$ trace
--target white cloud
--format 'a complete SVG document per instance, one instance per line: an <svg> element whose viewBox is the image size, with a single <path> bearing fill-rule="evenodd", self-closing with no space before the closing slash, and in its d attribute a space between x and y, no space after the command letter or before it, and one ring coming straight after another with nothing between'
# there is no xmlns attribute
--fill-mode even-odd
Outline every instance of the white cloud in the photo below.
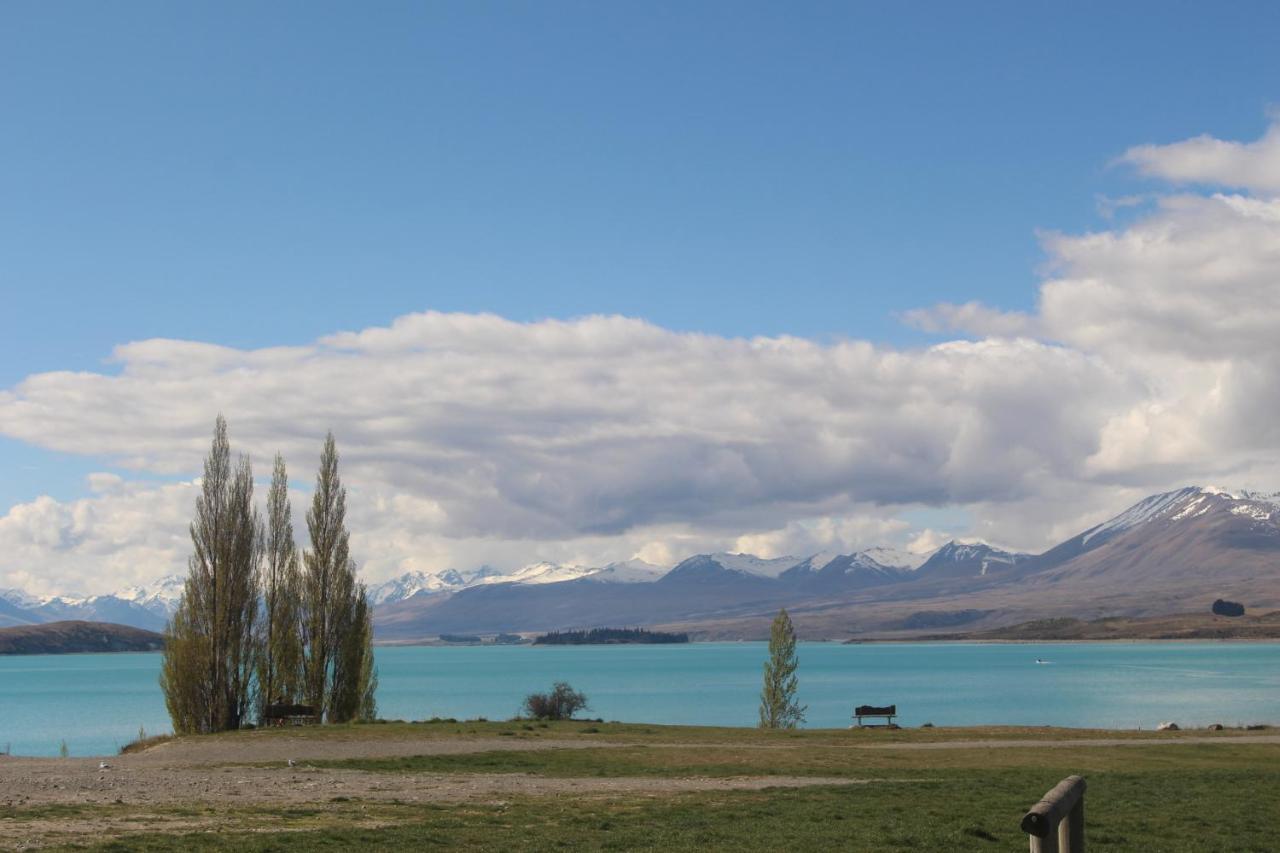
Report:
<svg viewBox="0 0 1280 853"><path fill-rule="evenodd" d="M1251 165L1231 181L1205 177L1225 172L1183 165L1162 148L1130 160L1160 177L1242 185L1254 194L1165 195L1126 223L1088 234L1043 236L1048 262L1036 312L1022 314L971 303L910 312L905 319L931 331L962 330L980 338L900 351L855 341L826 344L790 337L743 339L673 332L636 319L602 316L519 324L493 315L414 313L383 327L337 333L301 347L244 350L168 339L130 343L114 351L119 373L41 373L0 394L0 433L51 450L109 458L122 469L189 478L198 475L214 414L227 414L236 447L252 453L262 475L277 448L287 455L295 481L309 481L325 430L336 432L349 486L355 550L374 579L411 568L525 563L537 559L594 564L637 556L667 564L697 551L722 549L780 553L864 547L878 537L923 543L937 537L902 526L897 514L912 507L962 507L975 521L970 533L1026 550L1045 547L1153 490L1199 480L1277 486L1280 458L1280 208L1264 176L1275 131L1245 149ZM90 497L64 504L44 499L12 508L0 521L0 582L46 576L91 587L97 571L130 582L182 567L191 500L181 486L145 486L114 475L93 475Z"/></svg>
<svg viewBox="0 0 1280 853"><path fill-rule="evenodd" d="M1134 166L1145 175L1180 184L1204 184L1236 188L1263 194L1280 193L1280 123L1273 123L1260 139L1247 143L1217 139L1206 135L1166 145L1147 144L1129 148L1121 158L1121 162Z"/></svg>
<svg viewBox="0 0 1280 853"><path fill-rule="evenodd" d="M92 496L64 503L46 496L11 507L0 519L0 586L14 586L35 594L103 593L131 585L149 583L162 573L177 571L185 567L189 546L187 526L197 491L188 483L154 485L114 483L110 489L96 490ZM102 485L104 475L93 475L93 482Z"/></svg>
<svg viewBox="0 0 1280 853"><path fill-rule="evenodd" d="M933 333L958 331L985 337L1035 337L1038 331L1035 319L1021 312L1008 312L995 309L977 302L962 304L940 303L931 307L914 309L902 313L904 323L924 331Z"/></svg>
<svg viewBox="0 0 1280 853"><path fill-rule="evenodd" d="M840 517L826 517L793 521L779 529L745 534L737 538L729 551L737 553L748 553L767 558L786 556L806 556L821 552L849 553L889 542L901 541L911 529L907 522L891 516L889 508L863 507L855 515Z"/></svg>
<svg viewBox="0 0 1280 853"><path fill-rule="evenodd" d="M234 444L264 466L277 448L286 453L295 482L309 479L325 429L334 429L353 494L353 530L371 530L363 557L378 575L409 565L459 563L481 541L494 561L518 547L545 555L595 542L598 553L624 559L643 549L707 543L729 545L752 531L773 531L805 519L846 518L855 506L1009 500L1037 495L1047 482L1077 477L1124 386L1109 368L1086 355L1025 339L954 342L905 353L856 342L823 345L793 337L745 340L671 332L637 320L609 316L522 324L495 317L428 313L402 318L389 327L342 334L300 348L244 351L172 341L149 341L117 348L118 374L41 374L0 395L0 432L57 451L106 456L125 468L190 476L197 474L215 412L227 414ZM99 477L103 490L120 485Z"/></svg>

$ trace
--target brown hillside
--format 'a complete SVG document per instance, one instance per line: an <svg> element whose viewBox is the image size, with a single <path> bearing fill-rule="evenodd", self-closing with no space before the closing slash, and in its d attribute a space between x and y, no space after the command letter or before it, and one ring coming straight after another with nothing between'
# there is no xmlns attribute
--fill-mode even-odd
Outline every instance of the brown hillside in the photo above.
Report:
<svg viewBox="0 0 1280 853"><path fill-rule="evenodd" d="M157 633L123 625L78 621L63 621L37 625L0 628L0 654L8 655L23 654L45 654L158 651L163 647L163 636Z"/></svg>

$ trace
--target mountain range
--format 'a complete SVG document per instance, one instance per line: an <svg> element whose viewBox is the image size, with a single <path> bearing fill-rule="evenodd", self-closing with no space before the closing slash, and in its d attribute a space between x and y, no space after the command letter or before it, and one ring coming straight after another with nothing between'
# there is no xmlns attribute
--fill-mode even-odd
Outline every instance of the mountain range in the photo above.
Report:
<svg viewBox="0 0 1280 853"><path fill-rule="evenodd" d="M760 636L778 607L787 607L806 636L907 635L947 628L984 629L1042 617L1151 616L1205 607L1217 596L1244 601L1253 608L1280 607L1280 495L1188 487L1146 498L1115 517L1082 532L1040 554L1011 553L981 542L949 542L927 556L881 547L853 553L770 558L728 553L699 554L667 568L635 560L594 567L537 562L507 574L487 565L467 571L411 572L369 588L378 638L408 643L446 633L489 633L632 625L676 627L702 637ZM0 590L0 626L34 624L67 619L114 622L159 631L181 595L183 578L174 576L110 595L33 597L16 590Z"/></svg>
<svg viewBox="0 0 1280 853"><path fill-rule="evenodd" d="M1013 553L979 542L950 542L925 557L886 550L767 559L737 554L706 554L689 557L658 577L626 585L593 583L591 574L540 586L500 578L443 595L419 595L386 604L375 612L378 637L388 641L412 641L443 633L477 633L582 628L603 625L644 625L688 632L702 638L762 637L778 607L788 607L802 635L810 637L907 636L947 629L981 630L1046 617L1151 616L1204 610L1219 596L1245 602L1251 610L1280 608L1280 495L1188 487L1146 498L1115 517L1082 532L1040 554Z"/></svg>
<svg viewBox="0 0 1280 853"><path fill-rule="evenodd" d="M36 596L14 589L0 589L0 627L41 624L64 621L107 622L160 632L182 596L185 578L175 575L161 578L149 587L133 587L111 594L91 596L68 595Z"/></svg>

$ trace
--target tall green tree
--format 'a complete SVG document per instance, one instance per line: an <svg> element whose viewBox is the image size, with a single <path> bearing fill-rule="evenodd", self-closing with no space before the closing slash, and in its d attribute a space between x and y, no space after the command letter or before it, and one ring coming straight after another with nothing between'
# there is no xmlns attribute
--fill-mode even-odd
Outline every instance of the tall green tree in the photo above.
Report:
<svg viewBox="0 0 1280 853"><path fill-rule="evenodd" d="M349 554L349 534L345 522L346 492L339 477L336 444L331 432L326 437L307 522L311 548L304 552L302 586L303 592L304 694L308 703L330 722L344 722L373 712L373 698L377 677L373 666L372 633L365 588L356 579L356 566Z"/></svg>
<svg viewBox="0 0 1280 853"><path fill-rule="evenodd" d="M301 576L298 553L294 536L286 463L278 453L274 463L272 481L268 495L262 580L262 597L263 613L257 671L260 716L269 703L294 703L302 694Z"/></svg>
<svg viewBox="0 0 1280 853"><path fill-rule="evenodd" d="M773 621L768 649L769 657L765 664L759 716L759 727L769 729L793 729L804 720L804 712L807 706L800 706L796 700L798 684L797 670L796 635L793 624L785 609L781 609Z"/></svg>
<svg viewBox="0 0 1280 853"><path fill-rule="evenodd" d="M160 682L176 733L201 733L235 729L245 722L254 701L259 570L264 536L262 524L253 503L253 481L250 463L245 456L232 465L226 420L218 416L190 531L193 547L182 599L166 630L167 637Z"/></svg>
<svg viewBox="0 0 1280 853"><path fill-rule="evenodd" d="M344 722L356 719L373 719L376 715L376 699L377 673L374 665L372 647L372 625L365 584L355 581L356 567L352 560L338 585L337 596L344 603L338 609L337 617L342 625L339 634L339 645L335 656L329 713L331 721Z"/></svg>

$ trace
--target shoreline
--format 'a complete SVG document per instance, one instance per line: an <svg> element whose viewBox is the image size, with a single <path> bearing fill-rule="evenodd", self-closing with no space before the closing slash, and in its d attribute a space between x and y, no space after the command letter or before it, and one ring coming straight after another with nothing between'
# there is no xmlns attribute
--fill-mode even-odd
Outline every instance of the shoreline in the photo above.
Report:
<svg viewBox="0 0 1280 853"><path fill-rule="evenodd" d="M882 646L886 644L930 646L1115 646L1126 643L1253 644L1280 644L1280 637L1117 637L1090 639L1034 638L1004 639L999 638L939 637L855 637L847 639L799 639L800 645L821 643L827 646ZM562 644L528 643L441 643L430 640L411 642L404 640L374 641L374 648L573 648L715 646L744 643L766 644L768 639L692 639L685 643L566 643ZM119 651L85 652L0 652L0 661L28 657L99 657L120 654L161 654L160 649L133 651L122 649Z"/></svg>

